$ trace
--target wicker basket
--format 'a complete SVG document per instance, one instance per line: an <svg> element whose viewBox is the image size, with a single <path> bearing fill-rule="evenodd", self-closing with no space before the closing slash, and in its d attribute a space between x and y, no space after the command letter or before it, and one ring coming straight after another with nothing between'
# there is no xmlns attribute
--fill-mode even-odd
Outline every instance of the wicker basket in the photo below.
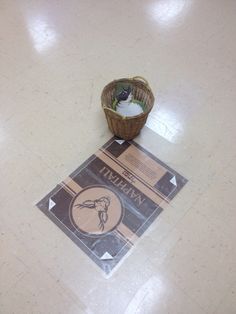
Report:
<svg viewBox="0 0 236 314"><path fill-rule="evenodd" d="M104 87L101 97L102 106L104 110L109 127L112 133L117 136L121 138L126 140L130 140L136 137L140 132L143 127L152 108L154 104L154 97L152 92L147 81L143 77L137 76L131 79L125 78L113 81ZM124 83L130 83L133 89L132 91L134 98L145 103L146 108L145 112L133 117L125 117L114 111L111 107L113 101L116 84L119 82Z"/></svg>

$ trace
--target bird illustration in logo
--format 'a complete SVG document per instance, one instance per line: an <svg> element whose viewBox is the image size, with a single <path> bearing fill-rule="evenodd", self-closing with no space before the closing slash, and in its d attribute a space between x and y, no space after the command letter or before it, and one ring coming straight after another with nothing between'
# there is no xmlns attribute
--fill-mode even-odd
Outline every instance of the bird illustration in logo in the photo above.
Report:
<svg viewBox="0 0 236 314"><path fill-rule="evenodd" d="M80 204L75 205L75 207L82 209L86 208L93 209L98 213L99 223L98 228L102 231L104 230L104 226L108 219L108 209L111 202L109 196L102 196L101 198L93 200L87 200Z"/></svg>

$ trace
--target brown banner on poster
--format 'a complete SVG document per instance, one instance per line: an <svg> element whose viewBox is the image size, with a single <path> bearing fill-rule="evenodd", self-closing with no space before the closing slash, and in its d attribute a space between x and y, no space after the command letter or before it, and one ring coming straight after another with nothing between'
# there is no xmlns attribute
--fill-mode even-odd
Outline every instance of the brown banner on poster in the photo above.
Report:
<svg viewBox="0 0 236 314"><path fill-rule="evenodd" d="M115 170L119 175L128 181L137 189L141 191L144 194L150 199L158 205L165 207L168 202L155 192L143 183L138 179L133 177L132 178L130 177L128 172L112 158L105 153L105 152L100 151L96 153L96 156L111 168ZM115 182L116 179L118 181L117 182L122 189L124 191L126 187L124 184L122 188L122 182L118 180L117 179L110 170L105 167L100 171L102 172L104 176L109 177L111 181ZM126 191L129 192L128 188Z"/></svg>
<svg viewBox="0 0 236 314"><path fill-rule="evenodd" d="M121 163L150 185L154 187L157 181L166 173L166 169L157 163L151 158L135 146L131 145L117 158Z"/></svg>

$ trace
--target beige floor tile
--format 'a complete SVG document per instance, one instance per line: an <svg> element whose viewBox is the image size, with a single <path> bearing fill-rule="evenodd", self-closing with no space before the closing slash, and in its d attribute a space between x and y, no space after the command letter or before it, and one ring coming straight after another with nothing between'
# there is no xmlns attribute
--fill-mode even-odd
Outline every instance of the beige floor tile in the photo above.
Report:
<svg viewBox="0 0 236 314"><path fill-rule="evenodd" d="M132 298L137 292L139 288L147 282L149 278L153 276L155 270L147 259L147 256L140 250L134 250L131 255L124 259L118 269L109 280L100 280L96 275L96 287L92 287L89 289L90 291L83 301L86 304L90 304L90 308L91 310L100 314L110 313L111 309L115 314L125 313L125 310ZM104 294L110 297L104 298ZM87 277L86 279L88 284Z"/></svg>
<svg viewBox="0 0 236 314"><path fill-rule="evenodd" d="M53 187L59 178L54 171L50 169L44 161L38 156L34 155L23 145L16 140L6 136L1 145L1 162L0 175L4 180L1 186L1 201L4 200L8 201L13 200L12 196L19 198L20 195L22 200L29 201L31 196L31 203L38 197L42 197L38 194L42 191L45 193L50 186ZM24 196L29 199L26 200ZM45 187L43 191L43 187Z"/></svg>
<svg viewBox="0 0 236 314"><path fill-rule="evenodd" d="M215 314L227 313L228 314L234 314L236 311L236 296L235 298L236 285L234 284L227 292L222 301L217 309L214 313Z"/></svg>
<svg viewBox="0 0 236 314"><path fill-rule="evenodd" d="M3 110L3 133L7 134L14 138L27 149L38 157L54 171L59 174L62 179L77 168L81 163L110 138L110 134L107 131L107 126L104 122L104 116L99 106L94 106L95 102L89 93L91 86L91 82L86 82L78 87L73 84L72 87L67 86L64 91L58 89L58 85L66 86L66 82L60 82L56 81L57 77L65 77L61 74L54 74L51 79L55 83L50 83L50 79L45 84L45 74L42 70L41 80L38 79L38 73L42 69L36 68L26 81L37 80L46 86L26 86L25 91L19 90L20 78L16 82L18 91L12 96L19 99L17 105L10 109ZM86 121L90 128L78 127L82 121ZM12 103L12 99L7 98L11 88L8 86L7 97L6 95L7 103ZM78 90L85 95L78 100ZM82 106L86 106L87 111L81 111ZM53 71L49 72L46 76L48 78ZM85 138L91 139L88 141L84 141ZM51 84L50 92L48 87ZM101 97L97 95L96 99ZM88 105L88 99L91 99ZM63 132L60 130L63 126ZM12 115L12 111L16 112ZM69 153L70 158L67 157Z"/></svg>
<svg viewBox="0 0 236 314"><path fill-rule="evenodd" d="M137 292L129 304L124 314L138 314L169 313L175 313L184 314L191 313L202 314L206 313L186 294L161 274L157 274L149 279Z"/></svg>
<svg viewBox="0 0 236 314"><path fill-rule="evenodd" d="M102 270L98 268L95 264L68 239L63 245L53 250L43 261L44 265L52 275L60 279L61 282L77 296L79 297L84 304L89 305L88 307L92 312L102 314L109 313L112 307L114 313L124 313L126 307L141 285L145 282L153 275L155 270L148 260L145 252L140 249L135 248L131 254L124 259L118 266L117 270L114 271L109 278L104 277ZM133 278L128 285L127 282L127 278ZM66 246L67 250L67 255L64 254Z"/></svg>
<svg viewBox="0 0 236 314"><path fill-rule="evenodd" d="M203 218L192 209L182 220L177 226L174 231L177 235L179 233L176 244L169 253L160 269L168 278L170 277L177 285L187 293L208 313L210 313L215 310L222 296L230 287L233 283L236 277L235 267L236 257L236 251L234 243L234 238L228 236L223 227L218 226L210 222Z"/></svg>
<svg viewBox="0 0 236 314"><path fill-rule="evenodd" d="M33 259L31 257L30 253L25 249L24 245L20 246L18 239L14 236L10 230L1 224L0 227L0 287L0 300L2 297L2 295L8 291L25 275L29 268Z"/></svg>
<svg viewBox="0 0 236 314"><path fill-rule="evenodd" d="M235 238L235 227L236 223L235 204L234 198L235 190L235 181L236 177L235 173L236 167L236 158L234 158L222 172L215 177L210 186L200 199L196 210L200 215L204 217L210 222L212 222L225 231L223 232L233 239Z"/></svg>
<svg viewBox="0 0 236 314"><path fill-rule="evenodd" d="M155 266L164 264L166 258L175 246L180 237L179 232L174 226L168 223L160 217L159 221L154 223L153 230L147 232L139 242L140 249L142 249L145 253L145 254L151 262L155 264Z"/></svg>
<svg viewBox="0 0 236 314"><path fill-rule="evenodd" d="M41 266L39 269L38 267L34 268L33 268L24 275L6 294L2 295L0 302L2 311L7 314L14 313L64 313L79 314L86 313L86 309L80 301L77 297L77 302L75 302L71 295L66 290L66 288L61 287L59 283L48 275Z"/></svg>
<svg viewBox="0 0 236 314"><path fill-rule="evenodd" d="M0 299L3 298L3 293L7 291L18 281L22 278L27 270L27 268L23 261L20 260L18 256L13 253L15 252L8 252L5 250L3 251L1 246L1 255L5 254L2 258L2 255L0 261L1 262L0 267Z"/></svg>

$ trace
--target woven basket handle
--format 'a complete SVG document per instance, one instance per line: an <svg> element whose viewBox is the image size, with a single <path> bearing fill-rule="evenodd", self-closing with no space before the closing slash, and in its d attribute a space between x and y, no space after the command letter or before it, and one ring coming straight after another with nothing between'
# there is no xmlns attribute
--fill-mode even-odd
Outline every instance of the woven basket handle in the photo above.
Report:
<svg viewBox="0 0 236 314"><path fill-rule="evenodd" d="M145 84L148 88L149 89L150 89L149 84L147 80L141 76L136 76L131 79L134 80L140 81L144 83L145 83Z"/></svg>

